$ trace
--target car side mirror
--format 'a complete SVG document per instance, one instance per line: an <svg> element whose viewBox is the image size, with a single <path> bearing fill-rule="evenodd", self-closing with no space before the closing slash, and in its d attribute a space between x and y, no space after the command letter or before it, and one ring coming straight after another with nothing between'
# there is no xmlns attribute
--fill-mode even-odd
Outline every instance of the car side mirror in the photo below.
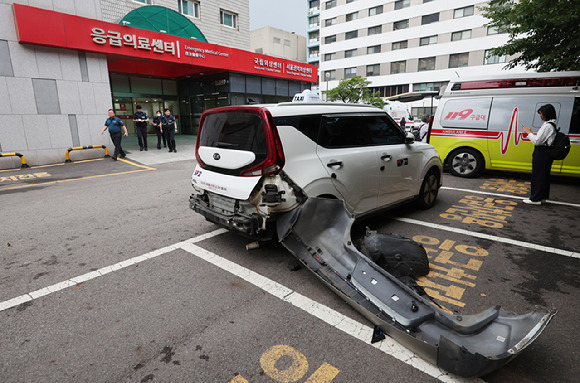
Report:
<svg viewBox="0 0 580 383"><path fill-rule="evenodd" d="M411 144L415 141L415 137L413 133L409 132L407 132L405 138L405 144Z"/></svg>

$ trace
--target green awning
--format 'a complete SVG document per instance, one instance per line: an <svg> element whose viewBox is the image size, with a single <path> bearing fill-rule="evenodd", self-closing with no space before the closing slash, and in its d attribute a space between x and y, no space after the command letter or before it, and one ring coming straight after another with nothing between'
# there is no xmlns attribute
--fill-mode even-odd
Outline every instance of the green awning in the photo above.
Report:
<svg viewBox="0 0 580 383"><path fill-rule="evenodd" d="M141 7L133 10L122 18L119 24L125 24L132 27L151 31L164 33L171 35L203 42L208 42L203 34L193 22L185 16L171 9L160 6L151 5Z"/></svg>

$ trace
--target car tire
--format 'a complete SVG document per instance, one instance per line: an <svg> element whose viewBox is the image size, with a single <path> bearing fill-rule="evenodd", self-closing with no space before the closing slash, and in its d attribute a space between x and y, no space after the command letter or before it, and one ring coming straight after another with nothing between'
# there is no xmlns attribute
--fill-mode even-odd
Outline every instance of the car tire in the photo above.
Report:
<svg viewBox="0 0 580 383"><path fill-rule="evenodd" d="M464 148L453 151L448 158L448 165L450 173L455 176L466 178L473 178L478 176L484 168L484 159L480 152L471 148Z"/></svg>
<svg viewBox="0 0 580 383"><path fill-rule="evenodd" d="M433 170L428 172L423 181L419 193L418 204L421 209L428 209L432 207L435 203L438 194L439 188L439 180L438 173Z"/></svg>

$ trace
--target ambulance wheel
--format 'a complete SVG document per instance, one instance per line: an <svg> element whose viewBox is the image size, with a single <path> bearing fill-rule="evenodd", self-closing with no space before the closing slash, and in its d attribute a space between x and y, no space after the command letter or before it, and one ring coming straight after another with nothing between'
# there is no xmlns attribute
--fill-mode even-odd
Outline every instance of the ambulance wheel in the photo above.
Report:
<svg viewBox="0 0 580 383"><path fill-rule="evenodd" d="M449 169L450 173L458 177L471 178L476 177L480 174L484 167L484 159L480 152L471 148L461 148L454 151L449 155L448 160Z"/></svg>

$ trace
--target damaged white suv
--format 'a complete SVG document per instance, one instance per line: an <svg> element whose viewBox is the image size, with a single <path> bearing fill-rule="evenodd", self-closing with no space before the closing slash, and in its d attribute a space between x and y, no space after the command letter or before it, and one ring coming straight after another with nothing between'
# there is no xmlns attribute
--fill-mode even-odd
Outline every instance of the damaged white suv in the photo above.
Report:
<svg viewBox="0 0 580 383"><path fill-rule="evenodd" d="M279 215L299 207L309 196L342 199L350 213L357 217L414 200L423 208L430 208L434 203L441 184L442 162L433 146L413 141L412 134L407 134L383 111L372 106L332 103L282 103L275 105L222 107L205 111L201 119L196 148L197 165L192 176L194 192L190 198L190 207L210 221L253 238L265 240L273 237L275 232L274 222Z"/></svg>

